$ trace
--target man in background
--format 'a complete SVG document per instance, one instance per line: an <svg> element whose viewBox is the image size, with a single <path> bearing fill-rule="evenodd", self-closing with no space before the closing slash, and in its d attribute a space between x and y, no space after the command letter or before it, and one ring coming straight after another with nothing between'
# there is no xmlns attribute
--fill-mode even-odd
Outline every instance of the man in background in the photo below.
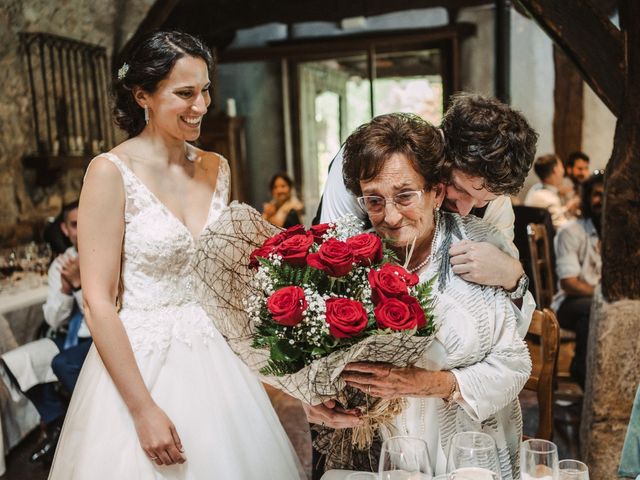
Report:
<svg viewBox="0 0 640 480"><path fill-rule="evenodd" d="M565 203L562 199L560 193L560 189L563 183L565 171L562 163L558 156L554 154L549 154L538 157L535 161L534 166L534 170L541 182L533 185L527 193L524 203L526 206L546 209L550 212L553 224L556 230L563 226L567 221L575 217L578 211L580 200L579 196L571 199Z"/></svg>
<svg viewBox="0 0 640 480"><path fill-rule="evenodd" d="M90 333L84 320L81 284L77 246L77 229L78 201L65 205L62 210L59 221L61 231L72 245L52 262L48 272L48 296L43 308L44 318L50 329L49 338L35 341L8 352L2 357L8 374L14 384L33 404L40 415L45 434L43 439L30 456L31 461L48 463L52 461L67 407L68 397L73 390L81 368L92 342ZM57 384L56 379L60 382L62 388Z"/></svg>
<svg viewBox="0 0 640 480"><path fill-rule="evenodd" d="M556 257L556 270L559 281L559 288L551 307L556 311L559 322L562 327L576 332L576 350L571 366L571 374L584 389L586 373L586 354L591 305L595 286L599 283L601 276L601 220L604 190L604 175L598 171L582 184L582 213L578 219L568 222L557 232L554 242Z"/></svg>

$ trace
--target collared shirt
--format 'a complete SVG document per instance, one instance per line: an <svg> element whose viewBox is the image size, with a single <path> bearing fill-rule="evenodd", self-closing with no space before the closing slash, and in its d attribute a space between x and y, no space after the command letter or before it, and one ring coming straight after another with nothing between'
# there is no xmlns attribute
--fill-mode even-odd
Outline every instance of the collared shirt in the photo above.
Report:
<svg viewBox="0 0 640 480"><path fill-rule="evenodd" d="M533 185L527 193L524 203L526 206L546 209L550 212L553 224L556 230L563 226L566 222L573 218L562 202L557 188L551 185L542 183L538 183Z"/></svg>
<svg viewBox="0 0 640 480"><path fill-rule="evenodd" d="M69 319L74 309L75 305L84 313L82 290L75 291L69 295L62 292L61 270L63 256L74 258L78 256L77 250L72 246L67 249L63 255L57 257L52 263L48 271L48 292L47 299L43 307L43 311L45 320L52 328L57 329ZM83 318L83 322L78 333L78 337L85 338L92 336Z"/></svg>
<svg viewBox="0 0 640 480"><path fill-rule="evenodd" d="M594 287L600 282L602 267L600 251L600 241L596 230L591 219L579 218L569 222L557 232L554 241L556 257L556 271L559 280L576 277ZM558 292L552 303L552 308L557 311L567 295L558 285Z"/></svg>

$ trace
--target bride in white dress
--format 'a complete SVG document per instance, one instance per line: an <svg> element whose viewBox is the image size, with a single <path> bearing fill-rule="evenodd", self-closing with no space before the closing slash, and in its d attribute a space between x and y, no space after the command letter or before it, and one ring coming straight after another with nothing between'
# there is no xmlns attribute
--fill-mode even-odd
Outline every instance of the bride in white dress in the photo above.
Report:
<svg viewBox="0 0 640 480"><path fill-rule="evenodd" d="M206 227L212 227L228 202L230 173L224 157L197 149L186 142L198 138L201 120L209 104L209 74L213 61L209 50L197 39L179 32L158 32L145 39L118 73L116 88L116 122L129 133L130 139L91 161L79 203L79 244L86 318L94 340L74 392L49 478L54 479L186 479L283 480L300 478L299 463L259 380L236 358L192 294L192 262L199 236Z"/></svg>

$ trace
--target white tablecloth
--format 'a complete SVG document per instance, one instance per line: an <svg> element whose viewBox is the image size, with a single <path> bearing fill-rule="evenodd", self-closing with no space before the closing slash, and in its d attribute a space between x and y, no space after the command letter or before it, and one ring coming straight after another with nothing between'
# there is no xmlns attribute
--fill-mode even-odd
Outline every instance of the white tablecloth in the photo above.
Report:
<svg viewBox="0 0 640 480"><path fill-rule="evenodd" d="M46 299L47 293L47 286L40 285L32 288L18 289L12 292L0 292L0 354L33 340L43 320L42 305ZM5 473L5 454L39 423L39 415L31 403L23 396L15 398L6 387L4 382L0 380L0 477Z"/></svg>

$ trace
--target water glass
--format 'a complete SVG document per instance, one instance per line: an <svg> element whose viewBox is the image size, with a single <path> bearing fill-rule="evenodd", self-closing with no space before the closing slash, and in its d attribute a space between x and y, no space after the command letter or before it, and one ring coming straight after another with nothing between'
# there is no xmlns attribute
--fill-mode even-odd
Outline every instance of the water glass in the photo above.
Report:
<svg viewBox="0 0 640 480"><path fill-rule="evenodd" d="M349 474L346 478L346 480L378 480L378 475L374 473L370 472L356 472Z"/></svg>
<svg viewBox="0 0 640 480"><path fill-rule="evenodd" d="M550 441L539 439L532 439L522 442L520 452L521 476L521 480L529 480L533 479L548 480L555 480L559 478L559 468L558 453L556 445Z"/></svg>
<svg viewBox="0 0 640 480"><path fill-rule="evenodd" d="M455 470L449 474L449 480L500 480L500 476L495 472L485 468L477 467L464 467Z"/></svg>
<svg viewBox="0 0 640 480"><path fill-rule="evenodd" d="M561 460L559 463L559 474L560 472L559 480L589 480L589 474L587 465L582 462L575 460L567 459L569 460Z"/></svg>
<svg viewBox="0 0 640 480"><path fill-rule="evenodd" d="M492 437L484 433L478 432L462 432L454 435L450 444L447 465L447 471L450 472L458 471L462 475L462 469L470 468L483 470L489 473L494 473L500 480L500 465L495 442ZM475 471L476 477L471 478L485 478Z"/></svg>
<svg viewBox="0 0 640 480"><path fill-rule="evenodd" d="M421 439L410 437L392 437L384 441L382 446L379 467L379 480L425 480L430 479L433 475L426 442Z"/></svg>

